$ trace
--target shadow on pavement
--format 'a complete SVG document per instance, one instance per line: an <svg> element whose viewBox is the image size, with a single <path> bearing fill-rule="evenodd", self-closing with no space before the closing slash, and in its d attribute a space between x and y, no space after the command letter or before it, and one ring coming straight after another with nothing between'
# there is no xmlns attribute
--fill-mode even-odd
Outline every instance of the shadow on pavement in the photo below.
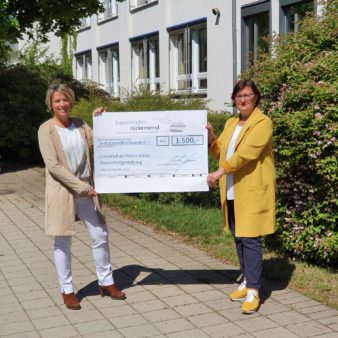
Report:
<svg viewBox="0 0 338 338"><path fill-rule="evenodd" d="M232 284L238 281L241 274L240 270L235 269L213 270L191 270L187 269L181 270L169 270L158 268L150 268L136 264L134 265L128 265L114 271L114 279L119 289L124 290L137 285L177 285L200 284ZM274 282L263 280L261 290L261 302L264 303L264 301L270 297L272 291L281 290L286 288L294 268L291 263L289 268L283 271L286 273L290 272L290 275L282 280ZM95 296L99 295L97 281L95 280L79 290L77 296L80 302L85 297ZM144 278L139 278L144 274ZM273 262L269 262L269 264L273 264Z"/></svg>
<svg viewBox="0 0 338 338"><path fill-rule="evenodd" d="M261 287L260 292L261 303L264 303L265 300L268 299L273 291L281 290L285 289L288 285L293 273L295 269L295 264L289 262L288 258L284 258L271 258L263 261L263 274L266 279L263 279Z"/></svg>

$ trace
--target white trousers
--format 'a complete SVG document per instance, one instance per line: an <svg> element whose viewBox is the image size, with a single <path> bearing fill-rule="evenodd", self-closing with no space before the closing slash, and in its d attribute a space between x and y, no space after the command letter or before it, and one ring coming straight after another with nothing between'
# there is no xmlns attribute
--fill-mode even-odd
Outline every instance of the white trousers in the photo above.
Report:
<svg viewBox="0 0 338 338"><path fill-rule="evenodd" d="M93 258L99 285L105 286L114 284L110 259L108 236L108 229L106 224L102 225L100 222L95 210L93 199L89 197L83 197L75 199L76 210L76 214L86 227L91 237ZM61 293L69 294L73 292L71 262L71 250L72 236L55 236L54 249L54 259L61 290Z"/></svg>

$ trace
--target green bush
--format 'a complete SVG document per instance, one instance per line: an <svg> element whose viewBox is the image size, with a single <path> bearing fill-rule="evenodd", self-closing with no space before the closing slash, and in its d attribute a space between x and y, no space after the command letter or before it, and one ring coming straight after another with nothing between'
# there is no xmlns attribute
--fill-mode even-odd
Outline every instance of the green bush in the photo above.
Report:
<svg viewBox="0 0 338 338"><path fill-rule="evenodd" d="M243 77L252 77L260 87L263 95L262 108L272 117L274 124L274 142L277 170L277 214L278 238L282 248L286 253L294 257L324 265L336 265L338 248L336 191L337 185L337 141L336 137L338 110L337 105L338 82L337 37L338 28L337 13L337 0L327 2L325 14L322 18L307 17L302 24L302 30L296 34L289 34L284 37L275 37L272 42L274 50L274 56L263 54L260 59Z"/></svg>
<svg viewBox="0 0 338 338"><path fill-rule="evenodd" d="M37 144L37 130L42 121L46 120L50 116L46 111L44 102L46 89L46 84L39 74L29 71L26 67L22 66L5 67L1 65L0 70L0 82L7 85L0 87L0 151L3 161L14 160L29 162L39 160L40 154Z"/></svg>

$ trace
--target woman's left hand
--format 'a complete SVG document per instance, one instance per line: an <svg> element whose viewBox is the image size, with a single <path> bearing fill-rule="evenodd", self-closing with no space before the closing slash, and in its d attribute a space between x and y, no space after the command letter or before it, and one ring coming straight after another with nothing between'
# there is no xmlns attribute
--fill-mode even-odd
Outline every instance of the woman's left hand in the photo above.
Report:
<svg viewBox="0 0 338 338"><path fill-rule="evenodd" d="M100 116L102 113L107 111L108 110L104 107L99 107L95 109L94 108L93 115L94 116Z"/></svg>
<svg viewBox="0 0 338 338"><path fill-rule="evenodd" d="M207 177L207 184L210 186L208 187L212 187L216 185L221 177L225 174L225 171L223 167L220 167L217 171L210 173Z"/></svg>

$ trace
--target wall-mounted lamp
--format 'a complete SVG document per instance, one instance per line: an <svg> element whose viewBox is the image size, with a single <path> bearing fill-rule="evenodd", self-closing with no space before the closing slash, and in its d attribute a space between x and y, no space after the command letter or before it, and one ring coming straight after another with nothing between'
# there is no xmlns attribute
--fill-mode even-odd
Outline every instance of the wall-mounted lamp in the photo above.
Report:
<svg viewBox="0 0 338 338"><path fill-rule="evenodd" d="M220 11L219 8L213 8L212 11L212 13L216 16L220 15Z"/></svg>

